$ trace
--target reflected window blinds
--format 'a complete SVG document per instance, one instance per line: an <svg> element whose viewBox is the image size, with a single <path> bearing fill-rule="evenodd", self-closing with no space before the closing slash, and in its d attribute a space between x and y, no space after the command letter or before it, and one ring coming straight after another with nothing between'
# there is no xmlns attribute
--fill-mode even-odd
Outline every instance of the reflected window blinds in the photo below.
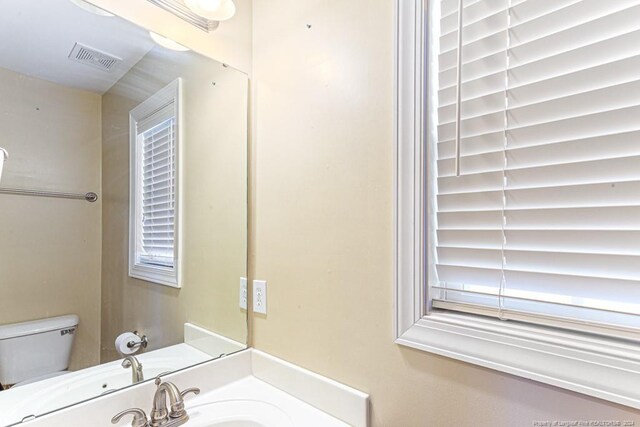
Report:
<svg viewBox="0 0 640 427"><path fill-rule="evenodd" d="M175 194L176 158L175 135L175 121L173 104L156 115L152 123L142 122L138 128L143 130L139 135L139 140L142 145L141 154L141 221L140 228L141 250L139 255L140 263L174 268L174 255L175 207L176 199Z"/></svg>
<svg viewBox="0 0 640 427"><path fill-rule="evenodd" d="M438 49L437 90L433 97L437 141L432 141L434 156L431 166L437 168L437 189L431 200L435 217L437 242L432 254L437 277L429 278L433 307L637 339L640 322L640 71L640 0L559 0L441 0L436 23L439 35L431 47Z"/></svg>

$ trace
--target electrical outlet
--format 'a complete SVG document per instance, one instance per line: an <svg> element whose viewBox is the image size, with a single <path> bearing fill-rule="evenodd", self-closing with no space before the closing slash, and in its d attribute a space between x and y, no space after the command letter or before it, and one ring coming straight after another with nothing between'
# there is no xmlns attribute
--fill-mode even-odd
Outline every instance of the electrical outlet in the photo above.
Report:
<svg viewBox="0 0 640 427"><path fill-rule="evenodd" d="M248 293L247 278L241 276L240 281L240 290L239 305L241 309L245 309L246 310L248 306Z"/></svg>
<svg viewBox="0 0 640 427"><path fill-rule="evenodd" d="M255 280L253 282L253 312L258 313L267 314L267 281Z"/></svg>

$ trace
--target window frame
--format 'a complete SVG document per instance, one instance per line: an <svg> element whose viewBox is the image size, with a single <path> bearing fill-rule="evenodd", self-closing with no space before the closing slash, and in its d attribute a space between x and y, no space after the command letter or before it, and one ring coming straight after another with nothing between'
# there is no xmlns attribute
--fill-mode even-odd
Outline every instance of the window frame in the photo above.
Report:
<svg viewBox="0 0 640 427"><path fill-rule="evenodd" d="M149 282L175 288L182 288L181 272L182 248L181 232L182 228L182 157L183 134L182 123L182 79L178 78L167 85L130 111L129 118L130 172L129 209L129 276ZM137 262L138 256L137 230L139 226L139 210L140 206L138 181L140 166L138 161L139 153L139 147L137 126L139 122L169 104L173 103L175 122L176 166L174 236L174 268Z"/></svg>
<svg viewBox="0 0 640 427"><path fill-rule="evenodd" d="M428 201L427 174L428 124L425 118L428 87L428 13L426 0L395 0L394 153L394 218L395 310L394 329L395 343L452 358L640 409L640 344L606 337L541 326L460 313L431 310L429 306L427 278L430 264L426 247L432 237L427 222Z"/></svg>

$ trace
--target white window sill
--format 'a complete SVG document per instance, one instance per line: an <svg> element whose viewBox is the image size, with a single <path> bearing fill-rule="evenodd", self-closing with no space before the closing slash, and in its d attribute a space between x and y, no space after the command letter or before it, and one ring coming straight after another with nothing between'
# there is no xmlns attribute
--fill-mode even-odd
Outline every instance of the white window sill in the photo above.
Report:
<svg viewBox="0 0 640 427"><path fill-rule="evenodd" d="M422 318L397 338L396 343L549 384L640 409L640 352L637 346L619 341L549 328L527 325L470 315L447 313L435 313Z"/></svg>
<svg viewBox="0 0 640 427"><path fill-rule="evenodd" d="M129 276L135 278L149 282L175 288L181 288L180 282L178 279L177 272L172 269L157 267L153 267L145 265L135 264L129 268Z"/></svg>

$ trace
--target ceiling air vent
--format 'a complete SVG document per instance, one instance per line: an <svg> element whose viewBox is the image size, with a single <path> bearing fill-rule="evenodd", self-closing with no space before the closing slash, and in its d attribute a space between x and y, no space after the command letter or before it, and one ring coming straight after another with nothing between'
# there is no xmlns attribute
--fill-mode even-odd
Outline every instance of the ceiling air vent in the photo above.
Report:
<svg viewBox="0 0 640 427"><path fill-rule="evenodd" d="M91 47L76 42L69 55L69 59L106 71L112 71L118 63L122 61L122 59Z"/></svg>

